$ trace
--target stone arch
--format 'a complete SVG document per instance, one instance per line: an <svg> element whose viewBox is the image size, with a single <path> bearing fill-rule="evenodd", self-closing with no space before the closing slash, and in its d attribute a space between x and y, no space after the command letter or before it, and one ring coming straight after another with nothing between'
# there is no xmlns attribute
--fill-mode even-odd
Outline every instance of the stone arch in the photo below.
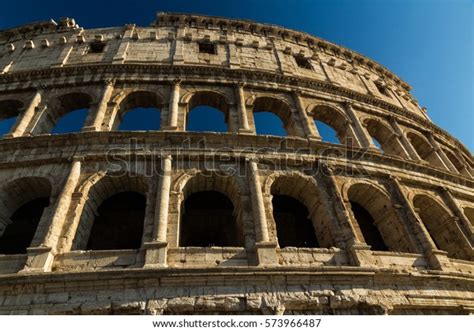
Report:
<svg viewBox="0 0 474 331"><path fill-rule="evenodd" d="M352 146L357 145L357 138L351 124L352 123L345 113L337 107L331 105L325 104L319 104L311 107L310 115L314 121L319 121L333 128L336 132L340 143L345 145Z"/></svg>
<svg viewBox="0 0 474 331"><path fill-rule="evenodd" d="M135 90L128 93L119 93L114 99L118 106L117 111L113 120L112 130L117 130L122 122L123 119L126 113L135 108L154 108L158 110L162 114L161 108L163 107L163 97L155 91L143 90ZM161 118L161 123L163 123L163 118Z"/></svg>
<svg viewBox="0 0 474 331"><path fill-rule="evenodd" d="M236 125L236 121L232 117L233 115L231 111L232 107L228 97L224 94L220 92L211 90L199 90L194 92L185 94L181 99L183 104L187 104L186 111L185 124L185 128L187 128L189 123L189 115L194 108L201 106L208 106L214 108L223 113L224 117L224 121L228 131L233 132L237 130Z"/></svg>
<svg viewBox="0 0 474 331"><path fill-rule="evenodd" d="M32 133L35 134L50 133L62 117L73 111L81 109L87 109L90 113L90 109L94 102L94 99L92 95L86 92L70 92L49 100L46 104L46 109L44 109L38 121L32 129Z"/></svg>
<svg viewBox="0 0 474 331"><path fill-rule="evenodd" d="M301 127L294 117L292 109L293 109L287 101L281 98L273 96L261 95L254 98L252 104L248 107L251 108L253 113L260 112L267 112L272 113L278 117L283 123L283 127L287 134L291 136L304 136Z"/></svg>
<svg viewBox="0 0 474 331"><path fill-rule="evenodd" d="M101 173L90 176L79 186L76 192L83 195L84 200L80 209L75 211L80 215L77 223L72 246L72 250L86 249L91 239L91 232L100 207L110 198L122 193L129 192L140 194L145 198L146 206L148 206L149 190L149 183L143 175L128 173L130 174L118 174L101 172ZM143 240L142 238L146 221L146 215L150 212L144 209L142 224L133 224L133 228L134 234L139 234L140 245ZM120 246L120 243L116 245Z"/></svg>
<svg viewBox="0 0 474 331"><path fill-rule="evenodd" d="M17 99L7 99L3 100L0 100L0 126L3 122L9 127L2 127L2 131L0 134L6 134L10 132L15 125L15 122L17 122L20 116L20 115L24 108L24 103Z"/></svg>
<svg viewBox="0 0 474 331"><path fill-rule="evenodd" d="M409 235L399 215L394 208L391 197L385 188L374 183L363 181L358 181L353 183L349 183L343 187L343 195L348 204L348 209L353 220L354 227L359 240L364 241L375 250L385 250L403 252L416 252L416 248L409 239Z"/></svg>
<svg viewBox="0 0 474 331"><path fill-rule="evenodd" d="M390 127L390 126L377 119L370 117L361 120L367 130L370 136L374 138L379 142L384 153L395 156L406 157L406 153L399 140L397 135Z"/></svg>
<svg viewBox="0 0 474 331"><path fill-rule="evenodd" d="M51 197L53 193L53 186L48 178L36 176L21 177L11 180L2 187L0 191L1 198L0 203L0 254L7 253L26 253L26 248L31 245L44 210L50 203ZM19 217L15 217L20 210L26 208Z"/></svg>
<svg viewBox="0 0 474 331"><path fill-rule="evenodd" d="M266 178L263 187L263 191L266 197L266 208L267 218L270 222L269 227L273 233L274 240L278 242L277 225L278 220L275 220L274 214L273 197L277 195L287 196L297 200L308 209L308 218L310 219L319 247L329 247L336 246L335 235L331 223L333 215L328 214L329 209L319 191L317 182L313 177L304 175L298 172L287 172L285 173L274 173Z"/></svg>
<svg viewBox="0 0 474 331"><path fill-rule="evenodd" d="M415 209L426 228L437 248L446 251L449 257L464 259L470 259L472 255L472 248L463 239L463 237L453 216L449 210L442 202L427 194L419 193L412 198L413 205Z"/></svg>
<svg viewBox="0 0 474 331"><path fill-rule="evenodd" d="M437 167L445 168L444 164L443 164L429 140L422 135L416 132L412 131L408 131L406 134L408 140L411 144L421 159L426 161L430 164Z"/></svg>
<svg viewBox="0 0 474 331"><path fill-rule="evenodd" d="M246 194L242 186L238 182L235 177L227 173L218 171L197 171L184 176L180 176L174 185L180 194L180 199L176 201L180 216L178 228L178 242L183 242L183 238L190 235L182 232L189 229L184 226L183 222L186 211L184 207L188 198L201 192L216 192L226 197L232 204L232 210L231 215L226 215L226 220L234 224L222 224L232 232L233 243L237 246L244 246L245 242L244 223L244 206L243 198Z"/></svg>

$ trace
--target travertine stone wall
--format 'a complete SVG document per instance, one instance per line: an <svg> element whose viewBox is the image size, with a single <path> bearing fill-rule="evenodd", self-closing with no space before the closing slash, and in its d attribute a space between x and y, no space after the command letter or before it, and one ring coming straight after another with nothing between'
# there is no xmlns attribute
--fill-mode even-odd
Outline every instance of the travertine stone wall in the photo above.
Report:
<svg viewBox="0 0 474 331"><path fill-rule="evenodd" d="M50 199L26 254L0 255L0 313L97 314L121 313L136 314L216 313L284 314L312 313L353 314L464 314L473 312L474 243L474 158L463 144L432 123L410 93L410 86L385 68L362 55L307 34L275 26L215 17L160 13L150 27L127 26L116 28L82 29L71 19L35 23L0 32L0 120L18 116L11 130L0 141L0 237L10 223L13 212L26 201L43 196ZM224 193L233 204L239 247L180 247L182 204L191 193L210 190ZM141 247L133 250L85 250L98 206L113 194L127 191L139 192L147 198ZM279 247L272 200L277 193L291 196L306 206L321 247L317 248ZM215 107L224 113L229 132L187 132L188 113L199 104ZM137 107L159 108L161 128L156 131L117 131L126 112ZM350 206L352 201L364 206L370 213L389 251L375 251L367 244ZM280 117L288 134L286 138L256 134L254 112L269 111ZM70 111L87 107L88 115L81 132L58 135L49 134L59 119ZM333 126L341 144L323 142L314 120ZM212 49L211 54L200 51L200 44ZM372 137L381 143L382 151L373 144Z"/></svg>

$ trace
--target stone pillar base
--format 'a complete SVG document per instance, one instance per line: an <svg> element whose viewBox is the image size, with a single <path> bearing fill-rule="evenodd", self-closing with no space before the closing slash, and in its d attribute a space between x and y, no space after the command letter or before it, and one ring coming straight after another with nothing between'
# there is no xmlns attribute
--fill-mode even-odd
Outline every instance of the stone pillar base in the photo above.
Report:
<svg viewBox="0 0 474 331"><path fill-rule="evenodd" d="M431 269L445 271L449 271L452 269L450 260L449 259L447 255L448 254L446 251L438 250L432 250L428 252L427 251L426 257L428 261L428 263Z"/></svg>
<svg viewBox="0 0 474 331"><path fill-rule="evenodd" d="M353 261L356 266L365 267L369 267L373 268L375 265L374 259L372 253L371 249L370 251L371 246L364 244L355 244L348 248Z"/></svg>
<svg viewBox="0 0 474 331"><path fill-rule="evenodd" d="M81 131L84 132L93 132L98 131L96 127L94 126L87 126L83 127Z"/></svg>
<svg viewBox="0 0 474 331"><path fill-rule="evenodd" d="M258 265L261 266L269 266L278 265L278 260L276 252L277 243L273 242L259 242L255 244L255 246L257 255Z"/></svg>
<svg viewBox="0 0 474 331"><path fill-rule="evenodd" d="M28 247L27 250L27 260L25 265L23 269L19 271L19 273L42 272L51 272L55 254L54 255L53 251L51 247Z"/></svg>
<svg viewBox="0 0 474 331"><path fill-rule="evenodd" d="M159 130L166 131L179 131L179 127L177 126L164 126Z"/></svg>
<svg viewBox="0 0 474 331"><path fill-rule="evenodd" d="M145 259L144 268L163 268L167 266L167 250L168 242L148 242L143 244L146 251L145 254Z"/></svg>
<svg viewBox="0 0 474 331"><path fill-rule="evenodd" d="M254 134L254 132L250 129L244 129L242 128L238 130L238 133L241 134Z"/></svg>

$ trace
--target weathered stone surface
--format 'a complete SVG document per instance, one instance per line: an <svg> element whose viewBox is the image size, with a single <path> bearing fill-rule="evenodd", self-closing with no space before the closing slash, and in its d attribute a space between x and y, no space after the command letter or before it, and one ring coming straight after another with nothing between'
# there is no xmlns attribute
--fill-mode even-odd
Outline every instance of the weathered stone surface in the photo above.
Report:
<svg viewBox="0 0 474 331"><path fill-rule="evenodd" d="M0 120L17 117L10 131L0 141L0 242L17 208L37 198L49 199L26 253L0 255L0 314L205 314L209 313L320 314L465 314L474 312L474 161L470 152L456 139L433 124L411 94L409 85L380 65L352 51L304 33L239 20L161 13L151 27L130 26L81 30L73 19L63 19L58 25L48 20L0 32ZM230 246L182 247L185 201L195 192L216 191L226 195L232 206L236 241ZM89 250L88 244L100 205L113 194L132 191L141 194L146 200L143 224L135 224L142 232L141 243L133 249ZM291 197L304 207L318 244L297 241L285 245L282 240L289 228L281 223L274 203L277 195ZM223 111L227 132L187 132L190 110L203 104ZM141 107L160 110L160 131L118 131L128 111ZM280 118L288 137L257 135L254 112L270 111ZM50 135L52 129L63 116L80 107L89 111L81 132ZM340 143L326 142L314 122L321 121L335 129ZM357 205L361 206L373 220L369 233ZM382 151L373 144L373 137L380 143Z"/></svg>

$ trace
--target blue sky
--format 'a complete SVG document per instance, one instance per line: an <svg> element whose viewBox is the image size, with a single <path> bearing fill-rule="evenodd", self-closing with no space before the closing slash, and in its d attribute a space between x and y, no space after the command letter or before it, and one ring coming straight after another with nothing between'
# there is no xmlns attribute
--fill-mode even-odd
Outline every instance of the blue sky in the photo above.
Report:
<svg viewBox="0 0 474 331"><path fill-rule="evenodd" d="M112 26L121 26L127 22L147 26L153 20L157 11L187 12L250 19L264 23L271 23L310 33L359 52L377 61L398 75L413 87L413 93L422 105L427 107L429 115L435 123L461 140L470 150L474 151L474 66L473 61L474 25L474 4L472 0L361 0L357 1L341 0L324 1L310 0L253 0L226 1L184 0L129 0L99 1L83 0L79 2L62 0L18 0L3 2L0 14L0 30L29 22L66 16L74 17L80 25L86 28Z"/></svg>

